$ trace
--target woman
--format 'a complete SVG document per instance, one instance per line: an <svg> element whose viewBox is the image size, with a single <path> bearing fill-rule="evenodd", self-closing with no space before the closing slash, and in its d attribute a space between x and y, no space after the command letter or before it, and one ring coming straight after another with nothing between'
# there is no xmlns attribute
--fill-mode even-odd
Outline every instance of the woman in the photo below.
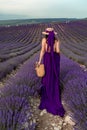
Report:
<svg viewBox="0 0 87 130"><path fill-rule="evenodd" d="M55 36L57 34L54 30L53 28L47 28L45 32L43 32L41 33L45 35L45 38L42 39L42 46L39 59L38 64L41 64L43 58L43 62L45 66L45 72L46 72L44 77L42 77L41 82L42 83L41 90L41 99L39 107L40 110L46 109L47 111L48 112L53 114L54 115L58 115L62 117L64 116L65 112L65 111L61 103L61 98L60 94L59 81L60 63L60 53L59 44L59 40L56 39Z"/></svg>

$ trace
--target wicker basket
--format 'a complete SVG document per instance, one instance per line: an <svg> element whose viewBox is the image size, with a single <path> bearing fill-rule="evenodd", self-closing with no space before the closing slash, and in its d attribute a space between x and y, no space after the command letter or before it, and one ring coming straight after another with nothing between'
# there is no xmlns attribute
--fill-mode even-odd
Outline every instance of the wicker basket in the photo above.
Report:
<svg viewBox="0 0 87 130"><path fill-rule="evenodd" d="M40 64L39 66L38 63L35 67L36 73L38 77L43 77L45 74L45 69L44 64Z"/></svg>

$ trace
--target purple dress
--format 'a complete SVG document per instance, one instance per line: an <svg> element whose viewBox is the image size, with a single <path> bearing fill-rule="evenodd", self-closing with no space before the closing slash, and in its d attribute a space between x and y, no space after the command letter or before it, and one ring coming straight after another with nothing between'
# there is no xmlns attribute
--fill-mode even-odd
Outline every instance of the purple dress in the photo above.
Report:
<svg viewBox="0 0 87 130"><path fill-rule="evenodd" d="M52 51L52 53L50 52L45 52L44 56L43 57L43 62L45 66L45 72L46 72L44 77L42 77L41 82L42 84L40 92L41 93L41 97L40 104L38 108L41 110L46 109L48 112L53 114L54 115L58 115L62 117L64 116L65 112L65 111L61 103L60 89L59 86L60 81L59 81L60 65L60 53L57 53Z"/></svg>

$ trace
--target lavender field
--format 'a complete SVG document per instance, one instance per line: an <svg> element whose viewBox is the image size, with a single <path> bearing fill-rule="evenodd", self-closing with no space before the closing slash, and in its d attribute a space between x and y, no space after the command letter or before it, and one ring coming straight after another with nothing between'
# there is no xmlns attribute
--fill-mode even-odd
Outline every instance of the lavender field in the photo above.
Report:
<svg viewBox="0 0 87 130"><path fill-rule="evenodd" d="M66 112L75 120L76 124L74 127L74 130L87 130L87 20L80 20L78 21L62 22L47 23L43 23L27 25L11 26L6 26L0 27L0 130L35 130L37 125L35 121L32 125L29 120L32 116L32 106L30 105L31 101L31 97L35 97L35 98L39 97L39 92L41 84L41 79L37 77L35 73L34 66L35 62L38 61L41 45L41 41L42 37L41 33L45 30L46 27L53 27L58 33L57 38L59 38L61 42L60 48L61 52L60 69L60 79L61 95ZM27 122L27 126L25 125Z"/></svg>

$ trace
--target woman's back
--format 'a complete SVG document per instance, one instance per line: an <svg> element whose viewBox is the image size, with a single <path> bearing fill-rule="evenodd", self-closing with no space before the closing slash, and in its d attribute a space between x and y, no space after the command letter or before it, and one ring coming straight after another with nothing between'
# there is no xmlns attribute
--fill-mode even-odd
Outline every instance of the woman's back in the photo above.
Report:
<svg viewBox="0 0 87 130"><path fill-rule="evenodd" d="M56 39L54 42L53 49L54 52L59 53L60 52L59 43ZM51 49L49 45L49 49L48 47L47 40L46 38L43 38L44 42L44 46L45 52L49 52L50 54L50 49ZM46 49L48 48L48 50Z"/></svg>

